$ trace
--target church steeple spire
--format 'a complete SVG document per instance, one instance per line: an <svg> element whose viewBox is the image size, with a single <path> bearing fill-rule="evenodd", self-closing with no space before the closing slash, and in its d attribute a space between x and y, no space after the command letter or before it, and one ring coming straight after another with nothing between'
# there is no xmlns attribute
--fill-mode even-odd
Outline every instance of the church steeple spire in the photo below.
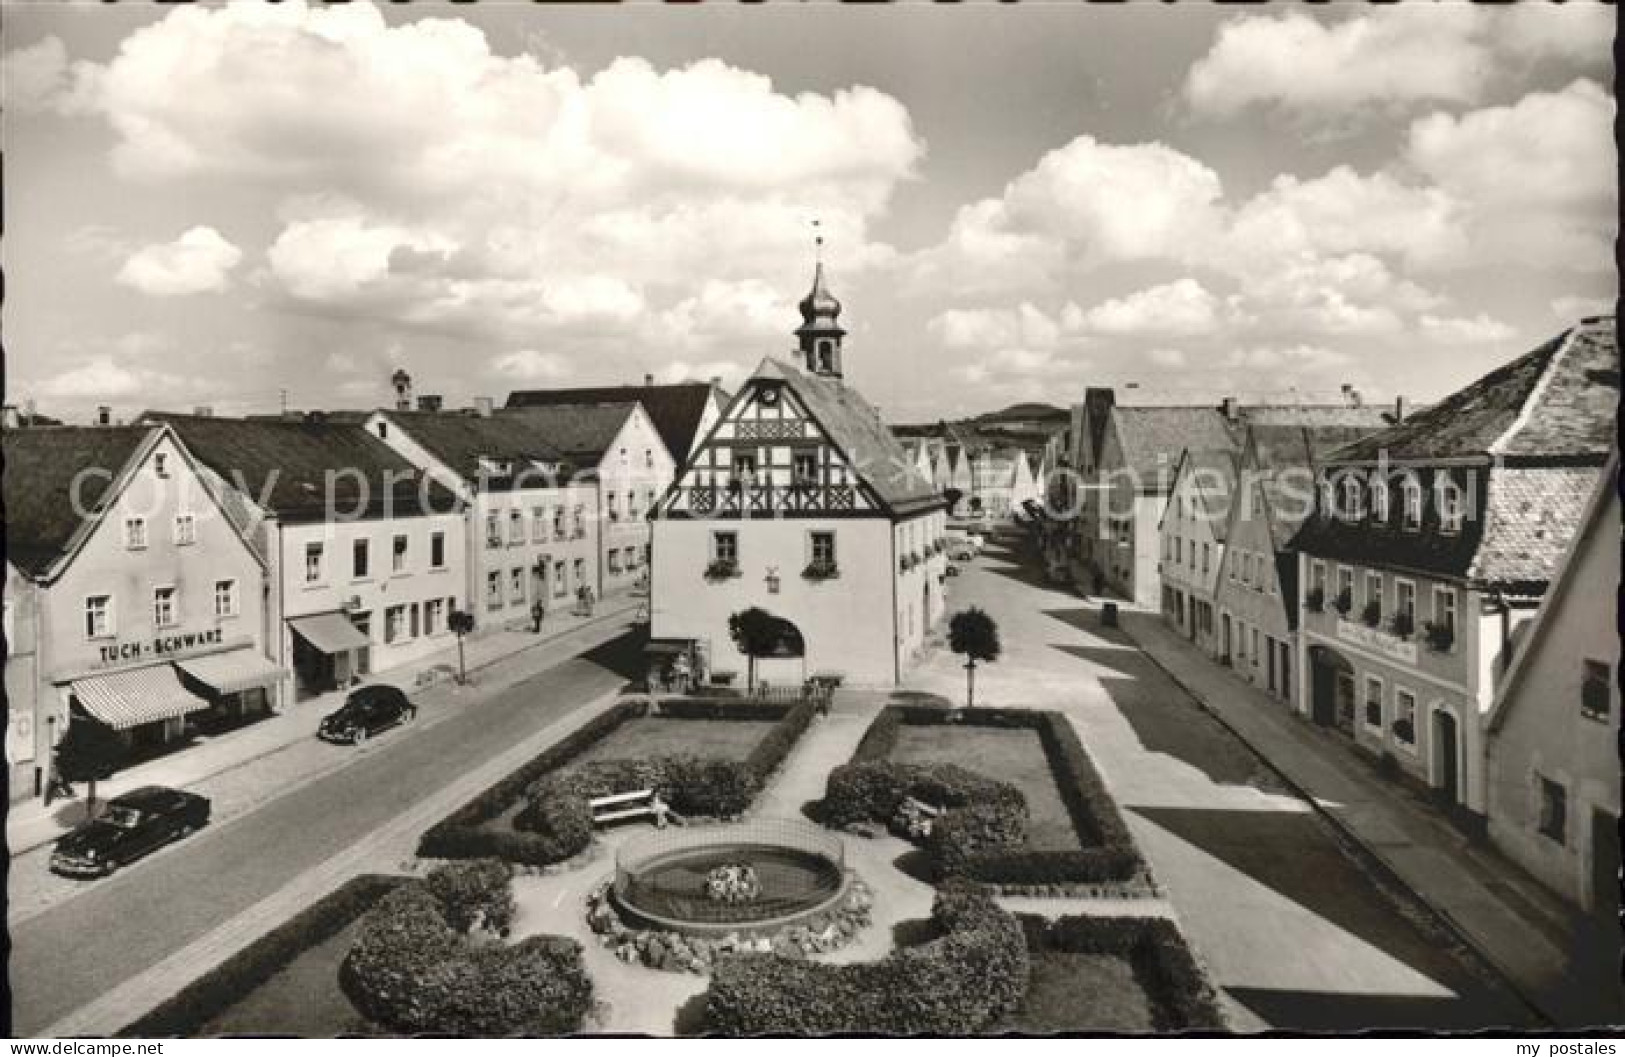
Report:
<svg viewBox="0 0 1625 1057"><path fill-rule="evenodd" d="M798 346L805 368L811 373L839 379L842 375L841 359L842 341L846 332L838 323L841 305L827 288L821 254L823 239L821 233L815 236L815 272L811 289L798 306L804 323L795 332L798 339ZM813 223L816 230L820 224L816 219Z"/></svg>

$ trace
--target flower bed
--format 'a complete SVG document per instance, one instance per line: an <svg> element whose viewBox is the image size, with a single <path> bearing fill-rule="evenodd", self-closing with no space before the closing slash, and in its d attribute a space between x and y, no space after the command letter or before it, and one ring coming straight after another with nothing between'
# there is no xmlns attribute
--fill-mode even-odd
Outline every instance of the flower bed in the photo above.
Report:
<svg viewBox="0 0 1625 1057"><path fill-rule="evenodd" d="M1117 956L1130 962L1135 980L1151 1003L1151 1030L1162 1032L1226 1029L1225 1019L1213 989L1173 922L1164 918L1069 916L1053 920L1031 915L1019 916L1029 952L1036 958L1047 953ZM1110 1025L1055 1024L1054 1030L1110 1027ZM1034 1024L1024 1024L1026 1030L1039 1030Z"/></svg>
<svg viewBox="0 0 1625 1057"><path fill-rule="evenodd" d="M248 1025L230 1023L232 1012L276 978L287 973L306 954L335 938L408 878L362 874L257 939L217 967L205 973L118 1033L122 1036L152 1038L197 1036L208 1033L224 1021L228 1029L268 1031L289 1029L276 1024ZM333 1022L320 1034L335 1035L352 1029L360 1018L341 996Z"/></svg>
<svg viewBox="0 0 1625 1057"><path fill-rule="evenodd" d="M499 942L512 916L511 868L502 863L456 863L435 870L425 882L407 882L381 899L361 921L355 941L340 970L339 983L356 1008L373 1021L403 1034L434 1032L468 1036L553 1035L578 1031L593 1005L593 986L583 967L579 943L562 936L533 936L511 945Z"/></svg>
<svg viewBox="0 0 1625 1057"><path fill-rule="evenodd" d="M838 904L808 919L766 930L745 926L716 937L686 934L672 930L634 927L625 923L611 899L612 881L606 881L589 893L587 919L590 928L620 960L664 971L703 974L710 972L720 959L733 954L774 954L796 959L841 949L871 922L872 894L860 880L852 878L844 898Z"/></svg>
<svg viewBox="0 0 1625 1057"><path fill-rule="evenodd" d="M1028 954L1021 928L1015 917L997 906L986 890L974 885L949 885L937 894L931 920L941 935L922 945L898 949L880 961L856 964L829 964L775 954L749 954L724 957L716 963L706 995L706 1014L710 1031L730 1035L770 1034L825 1035L836 1033L965 1035L981 1031L1019 1005L1027 984Z"/></svg>
<svg viewBox="0 0 1625 1057"><path fill-rule="evenodd" d="M592 835L591 798L652 788L680 814L724 818L743 813L818 713L816 699L785 705L719 700L668 699L658 705L658 714L665 719L722 720L774 720L770 729L741 761L674 756L578 762L589 750L632 720L652 714L648 701L623 701L514 771L426 831L419 842L419 856L455 859L494 857L518 864L541 866L565 861L589 848Z"/></svg>
<svg viewBox="0 0 1625 1057"><path fill-rule="evenodd" d="M1013 709L946 710L892 705L882 710L861 740L850 763L831 772L823 806L826 824L844 827L862 821L890 824L906 796L950 810L933 825L926 844L941 875L964 877L1012 894L1057 895L1080 891L1137 891L1150 887L1148 871L1111 796L1070 724L1060 713ZM1037 733L1056 788L1077 836L1077 848L1037 848L1026 846L1027 803L1018 789L951 764L906 764L890 760L904 726L957 726L1028 728Z"/></svg>

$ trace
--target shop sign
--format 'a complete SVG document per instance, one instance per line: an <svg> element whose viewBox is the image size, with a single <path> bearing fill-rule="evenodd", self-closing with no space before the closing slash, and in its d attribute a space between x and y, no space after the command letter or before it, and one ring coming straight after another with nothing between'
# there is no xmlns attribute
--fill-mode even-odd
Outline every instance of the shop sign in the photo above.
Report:
<svg viewBox="0 0 1625 1057"><path fill-rule="evenodd" d="M117 641L112 644L100 646L98 651L100 664L120 664L133 661L182 655L201 648L218 647L222 641L222 629L216 628L207 631L179 633L138 640Z"/></svg>
<svg viewBox="0 0 1625 1057"><path fill-rule="evenodd" d="M1417 647L1415 642L1400 639L1381 630L1361 623L1339 620L1336 624L1338 639L1360 646L1390 659L1413 665L1417 662Z"/></svg>

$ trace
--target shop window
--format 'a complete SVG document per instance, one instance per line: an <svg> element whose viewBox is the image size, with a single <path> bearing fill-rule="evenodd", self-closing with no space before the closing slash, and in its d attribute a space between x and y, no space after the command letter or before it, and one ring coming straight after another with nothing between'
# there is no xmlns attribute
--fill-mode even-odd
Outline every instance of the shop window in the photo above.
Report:
<svg viewBox="0 0 1625 1057"><path fill-rule="evenodd" d="M229 617L238 615L237 587L236 580L217 580L214 585L215 615L219 617Z"/></svg>
<svg viewBox="0 0 1625 1057"><path fill-rule="evenodd" d="M1383 723L1383 684L1381 679L1369 675L1365 682L1366 691L1365 696L1365 726L1381 730Z"/></svg>
<svg viewBox="0 0 1625 1057"><path fill-rule="evenodd" d="M1565 786L1544 776L1537 776L1540 798L1537 829L1539 833L1560 845L1566 844L1567 794Z"/></svg>
<svg viewBox="0 0 1625 1057"><path fill-rule="evenodd" d="M172 586L155 588L153 596L153 616L155 626L162 628L174 626L178 622L176 610L176 588Z"/></svg>
<svg viewBox="0 0 1625 1057"><path fill-rule="evenodd" d="M1606 662L1586 658L1582 663L1581 712L1586 718L1606 722L1610 719L1612 696L1611 669Z"/></svg>
<svg viewBox="0 0 1625 1057"><path fill-rule="evenodd" d="M111 636L114 632L113 604L111 595L95 595L87 598L85 602L86 637L92 639Z"/></svg>

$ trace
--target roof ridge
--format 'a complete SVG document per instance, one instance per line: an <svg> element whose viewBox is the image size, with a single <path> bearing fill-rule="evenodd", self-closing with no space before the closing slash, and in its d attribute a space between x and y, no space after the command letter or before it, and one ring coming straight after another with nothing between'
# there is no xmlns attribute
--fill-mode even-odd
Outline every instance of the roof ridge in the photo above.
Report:
<svg viewBox="0 0 1625 1057"><path fill-rule="evenodd" d="M1573 326L1564 335L1561 345L1551 354L1512 422L1487 448L1487 453L1493 457L1503 453L1507 445L1528 423L1556 374L1559 364L1575 345L1581 332L1581 326Z"/></svg>

